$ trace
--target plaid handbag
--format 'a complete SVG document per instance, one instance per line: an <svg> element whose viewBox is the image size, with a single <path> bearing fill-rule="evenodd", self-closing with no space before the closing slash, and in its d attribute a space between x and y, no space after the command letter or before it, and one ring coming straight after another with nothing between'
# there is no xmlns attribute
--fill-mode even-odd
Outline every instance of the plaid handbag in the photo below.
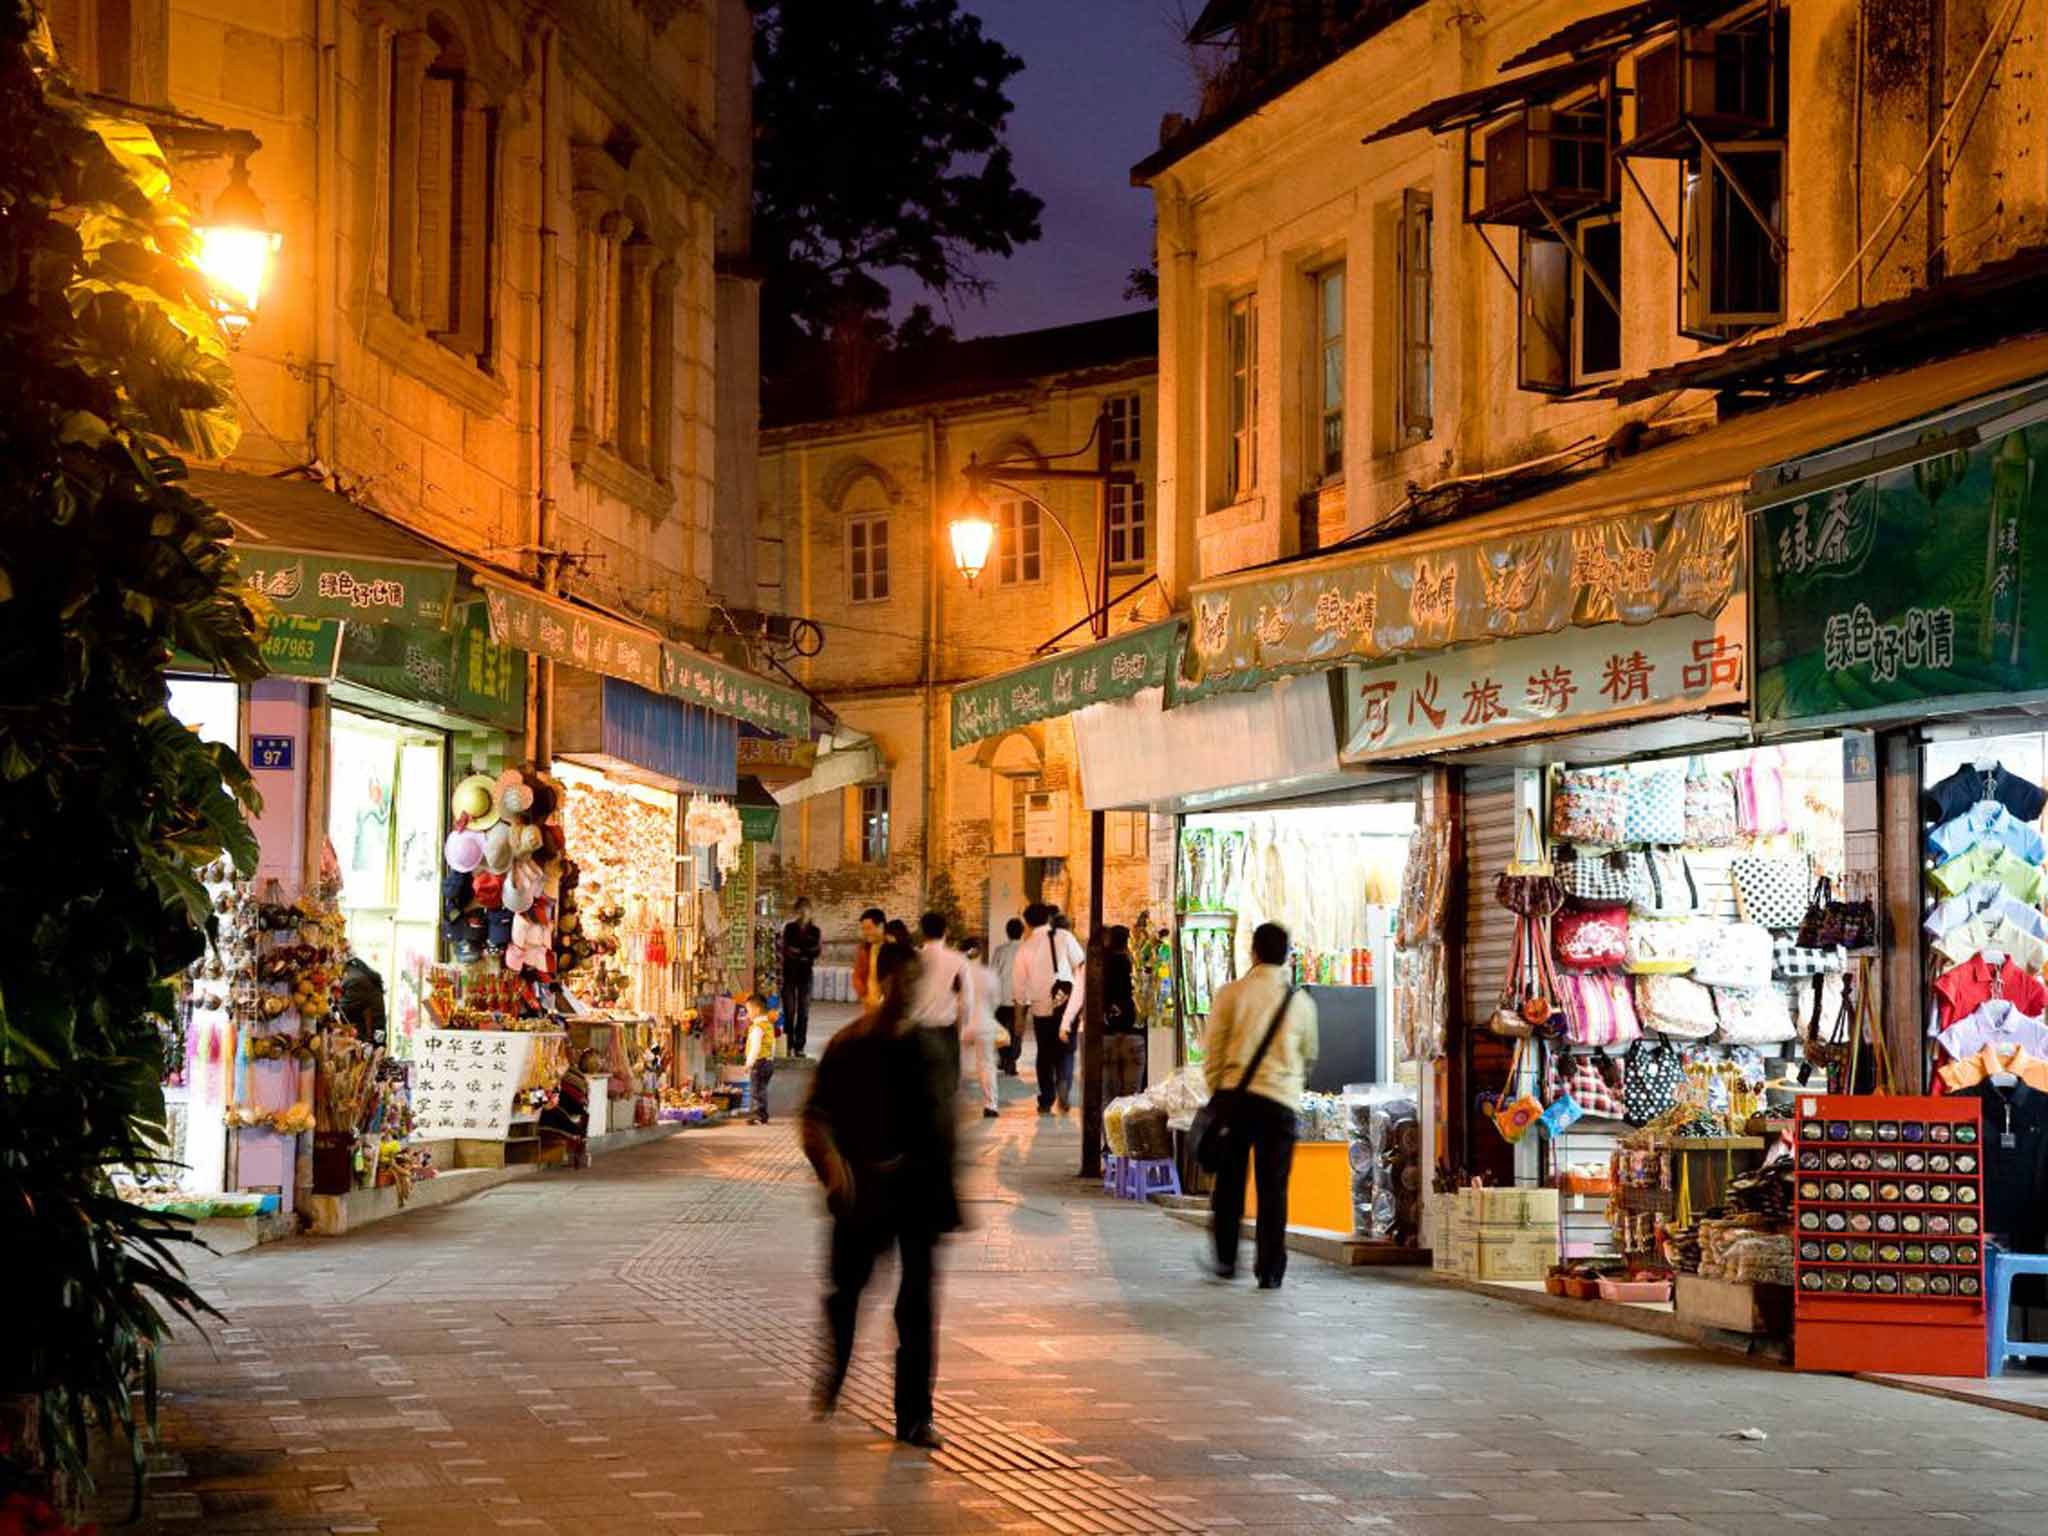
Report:
<svg viewBox="0 0 2048 1536"><path fill-rule="evenodd" d="M1568 900L1579 906L1599 906L1625 904L1631 900L1632 886L1630 855L1619 851L1600 853L1575 851L1557 861L1555 872Z"/></svg>
<svg viewBox="0 0 2048 1536"><path fill-rule="evenodd" d="M1545 1090L1546 1101L1567 1094L1589 1118L1620 1119L1623 1113L1623 1066L1619 1059L1595 1053L1566 1057L1560 1072L1558 1060L1554 1056L1548 1065Z"/></svg>
<svg viewBox="0 0 2048 1536"><path fill-rule="evenodd" d="M1845 968L1846 958L1841 948L1813 946L1803 943L1800 937L1780 934L1773 937L1773 972L1776 977L1795 979L1839 972Z"/></svg>

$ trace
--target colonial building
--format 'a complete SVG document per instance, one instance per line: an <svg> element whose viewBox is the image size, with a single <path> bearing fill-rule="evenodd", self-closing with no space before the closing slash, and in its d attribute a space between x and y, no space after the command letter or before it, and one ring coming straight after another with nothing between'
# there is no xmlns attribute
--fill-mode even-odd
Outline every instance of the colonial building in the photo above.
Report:
<svg viewBox="0 0 2048 1536"><path fill-rule="evenodd" d="M813 779L785 791L778 846L783 900L807 894L830 939L844 940L867 905L912 919L926 903L953 904L969 929L999 926L1033 896L1055 901L1087 921L1089 833L1066 722L1050 720L956 752L948 742L953 688L1087 640L1090 609L1106 600L1115 631L1163 618L1168 606L1154 581L1156 545L1152 497L1156 408L1154 315L1146 314L954 344L883 362L853 410L822 396L769 401L760 457L760 608L810 620L823 644L794 670L835 720ZM968 493L961 471L970 459L1031 464L1095 463L1095 433L1107 433L1110 463L1133 473L1133 483L1110 488L1104 524L1092 484L1032 482L1027 471L986 493L998 534L984 570L971 584L953 562L948 526ZM1107 907L1126 923L1143 907L1148 849L1144 817L1123 817L1109 830ZM1100 532L1106 527L1108 594L1096 592Z"/></svg>

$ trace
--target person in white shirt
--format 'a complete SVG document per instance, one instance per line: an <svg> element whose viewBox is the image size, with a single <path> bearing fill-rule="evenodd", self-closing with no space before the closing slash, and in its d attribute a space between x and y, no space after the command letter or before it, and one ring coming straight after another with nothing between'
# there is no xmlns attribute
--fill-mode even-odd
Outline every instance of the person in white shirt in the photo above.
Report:
<svg viewBox="0 0 2048 1536"><path fill-rule="evenodd" d="M746 1042L745 1064L749 1077L752 1106L751 1123L764 1124L769 1123L768 1090L773 1073L773 1057L775 1029L772 1019L757 1006L751 1013Z"/></svg>
<svg viewBox="0 0 2048 1536"><path fill-rule="evenodd" d="M997 999L1000 994L1000 982L994 970L982 960L983 947L980 939L970 939L963 947L970 1000L969 1018L961 1037L965 1063L982 1093L984 1119L999 1117L997 1053L1006 1036L1005 1026L999 1021Z"/></svg>
<svg viewBox="0 0 2048 1536"><path fill-rule="evenodd" d="M939 1069L942 1101L950 1107L960 1088L962 1037L971 1016L971 998L965 957L945 942L947 920L941 913L926 912L919 922L923 941L917 952L918 965L912 993L911 1022L922 1030L935 1032L930 1038L939 1043L934 1057Z"/></svg>
<svg viewBox="0 0 2048 1536"><path fill-rule="evenodd" d="M1026 934L1020 943L1013 965L1013 991L1018 1017L1030 1017L1037 1050L1038 1113L1068 1113L1072 1070L1071 1049L1061 1041L1061 1022L1068 1004L1075 994L1075 979L1086 957L1072 933L1055 927L1053 909L1035 902L1025 911Z"/></svg>
<svg viewBox="0 0 2048 1536"><path fill-rule="evenodd" d="M1023 921L1013 917L1007 922L1005 942L996 945L988 962L998 982L997 1018L1008 1035L1008 1043L998 1049L998 1066L1003 1075L1017 1076L1024 1032L1023 1021L1014 1005L1013 964L1025 931Z"/></svg>

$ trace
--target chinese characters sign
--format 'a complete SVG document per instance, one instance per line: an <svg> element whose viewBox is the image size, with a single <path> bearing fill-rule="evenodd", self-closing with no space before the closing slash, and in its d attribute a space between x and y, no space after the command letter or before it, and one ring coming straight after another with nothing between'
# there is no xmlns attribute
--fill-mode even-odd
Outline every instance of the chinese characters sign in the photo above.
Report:
<svg viewBox="0 0 2048 1536"><path fill-rule="evenodd" d="M426 1030L414 1034L410 1090L416 1137L426 1140L463 1139L506 1140L515 1096L524 1079L534 1036L510 1031Z"/></svg>
<svg viewBox="0 0 2048 1536"><path fill-rule="evenodd" d="M395 697L422 702L466 718L507 729L516 729L523 723L526 693L526 656L520 651L493 641L480 603L466 606L455 626L445 631L387 626L349 627L341 648L340 677Z"/></svg>
<svg viewBox="0 0 2048 1536"><path fill-rule="evenodd" d="M342 619L358 624L390 623L439 629L447 622L453 601L456 573L454 566L383 558L365 558L238 544L236 554L243 583L282 612L308 617Z"/></svg>
<svg viewBox="0 0 2048 1536"><path fill-rule="evenodd" d="M335 675L337 660L343 643L344 621L330 618L313 618L272 609L264 625L259 651L270 675L328 681ZM176 652L173 664L181 670L211 671L209 664L188 652Z"/></svg>
<svg viewBox="0 0 2048 1536"><path fill-rule="evenodd" d="M807 739L810 731L809 698L800 691L772 683L692 649L676 644L664 644L661 692L790 738Z"/></svg>
<svg viewBox="0 0 2048 1536"><path fill-rule="evenodd" d="M1345 670L1347 700L1345 762L1407 756L1485 741L1515 738L1557 728L1738 706L1748 698L1746 604L1738 593L1714 619L1690 615L1639 626L1604 624Z"/></svg>
<svg viewBox="0 0 2048 1536"><path fill-rule="evenodd" d="M1371 550L1197 584L1193 599L1192 630L1178 695L1256 686L1270 674L1384 660L1456 646L1614 623L1637 625L1668 617L1715 614L1737 588L1745 522L1737 499L1721 499L1582 523L1536 527L1416 554L1381 554Z"/></svg>
<svg viewBox="0 0 2048 1536"><path fill-rule="evenodd" d="M951 742L956 749L1039 720L1065 715L1095 703L1131 697L1145 688L1165 686L1179 647L1180 621L1171 620L953 690Z"/></svg>
<svg viewBox="0 0 2048 1536"><path fill-rule="evenodd" d="M2048 444L2043 428L2025 428L1998 439L1768 507L1757 516L1758 719L1807 720L1853 715L1931 698L2010 693L2048 686L2048 630L2029 623L2023 593L2048 581L2048 540L2032 526L2047 490L2035 463Z"/></svg>

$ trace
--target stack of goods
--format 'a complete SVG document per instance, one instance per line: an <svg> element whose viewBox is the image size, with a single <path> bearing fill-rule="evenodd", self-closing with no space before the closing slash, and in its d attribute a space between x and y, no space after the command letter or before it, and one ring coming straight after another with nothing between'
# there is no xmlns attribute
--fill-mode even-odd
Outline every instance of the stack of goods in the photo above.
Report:
<svg viewBox="0 0 2048 1536"><path fill-rule="evenodd" d="M1230 925L1201 924L1185 919L1180 928L1181 951L1180 956L1184 1009L1191 1018L1207 1020L1216 992L1235 977L1234 936Z"/></svg>
<svg viewBox="0 0 2048 1536"><path fill-rule="evenodd" d="M1793 1253L1790 1234L1777 1230L1769 1217L1754 1213L1739 1213L1703 1219L1698 1225L1700 1259L1697 1271L1703 1278L1791 1285Z"/></svg>
<svg viewBox="0 0 2048 1536"><path fill-rule="evenodd" d="M1931 824L1926 839L1936 900L1924 921L1934 958L1932 1032L1941 1058L1937 1073L1941 1089L1981 1099L1988 1124L2009 1118L2015 1085L2048 1092L2048 986L2040 979L2048 964L2048 920L2038 908L2048 896L2048 875L2043 874L2044 839L2035 826L2048 802L2048 792L1995 763L1967 764L1922 794L1922 814Z"/></svg>
<svg viewBox="0 0 2048 1536"><path fill-rule="evenodd" d="M1418 1107L1412 1098L1375 1100L1356 1098L1349 1101L1350 1161L1355 1235L1371 1239L1406 1243L1414 1240L1421 1223L1421 1132Z"/></svg>
<svg viewBox="0 0 2048 1536"><path fill-rule="evenodd" d="M595 932L581 935L586 951L575 957L576 968L596 964L591 974L570 979L569 984L580 999L601 1006L625 1005L654 1017L673 1017L675 1008L668 915L674 905L678 846L674 808L631 792L578 780L567 786L562 816L567 854L578 872L577 894L599 924ZM561 908L565 921L572 907L565 888ZM722 832L732 819L720 814L713 829ZM558 922L558 951L565 937Z"/></svg>
<svg viewBox="0 0 2048 1536"><path fill-rule="evenodd" d="M1446 1239L1433 1251L1433 1267L1466 1279L1503 1281L1541 1281L1558 1257L1559 1211L1557 1191L1550 1189L1467 1186L1455 1190Z"/></svg>
<svg viewBox="0 0 2048 1536"><path fill-rule="evenodd" d="M557 971L555 920L564 863L564 836L556 814L563 793L559 782L537 770L512 768L496 777L475 773L458 784L451 799L456 823L446 841L442 899L443 935L457 963L502 972L521 981L520 1012L543 1012Z"/></svg>
<svg viewBox="0 0 2048 1536"><path fill-rule="evenodd" d="M1443 940L1445 906L1450 879L1451 825L1446 821L1418 825L1412 833L1403 878L1395 935L1397 951L1394 984L1394 1015L1403 1054L1408 1060L1430 1060L1444 1055L1446 952Z"/></svg>
<svg viewBox="0 0 2048 1536"><path fill-rule="evenodd" d="M1546 1081L1552 1102L1582 1084L1605 1098L1618 1092L1624 1120L1645 1125L1671 1109L1689 1071L1723 1078L1708 1099L1728 1100L1738 1086L1761 1088L1762 1060L1798 1036L1793 1012L1817 977L1841 972L1844 949L1875 942L1869 904L1835 903L1825 880L1809 899L1809 857L1785 846L1791 825L1782 770L1760 753L1733 772L1717 771L1696 757L1687 767L1661 764L1563 771L1553 791L1551 832L1561 844L1555 868L1564 906L1552 920L1561 1052L1570 1062ZM1731 913L1702 874L1707 850L1732 850L1734 909ZM1583 1057L1626 1051L1623 1063L1582 1070ZM1739 1048L1738 1074L1720 1072Z"/></svg>
<svg viewBox="0 0 2048 1536"><path fill-rule="evenodd" d="M1349 1137L1350 1111L1343 1095L1313 1092L1304 1092L1296 1112L1296 1142L1343 1142Z"/></svg>

